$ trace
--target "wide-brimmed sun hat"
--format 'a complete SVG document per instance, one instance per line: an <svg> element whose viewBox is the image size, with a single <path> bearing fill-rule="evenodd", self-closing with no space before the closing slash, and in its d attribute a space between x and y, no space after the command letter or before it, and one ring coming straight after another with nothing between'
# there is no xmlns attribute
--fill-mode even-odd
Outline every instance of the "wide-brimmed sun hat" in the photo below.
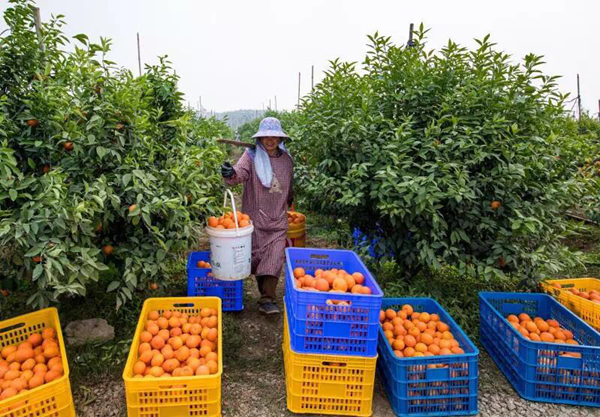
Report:
<svg viewBox="0 0 600 417"><path fill-rule="evenodd" d="M260 123L258 132L252 136L253 138L270 137L277 137L286 139L290 139L288 135L283 131L280 121L276 118L272 117L265 117Z"/></svg>

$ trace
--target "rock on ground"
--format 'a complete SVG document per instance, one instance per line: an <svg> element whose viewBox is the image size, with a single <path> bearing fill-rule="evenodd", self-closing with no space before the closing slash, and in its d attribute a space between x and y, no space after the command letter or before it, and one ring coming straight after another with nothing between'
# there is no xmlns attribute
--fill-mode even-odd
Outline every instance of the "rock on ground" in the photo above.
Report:
<svg viewBox="0 0 600 417"><path fill-rule="evenodd" d="M90 343L102 343L114 339L115 335L113 326L109 325L105 319L96 318L94 319L80 320L69 323L65 329L65 335L70 346L81 346Z"/></svg>

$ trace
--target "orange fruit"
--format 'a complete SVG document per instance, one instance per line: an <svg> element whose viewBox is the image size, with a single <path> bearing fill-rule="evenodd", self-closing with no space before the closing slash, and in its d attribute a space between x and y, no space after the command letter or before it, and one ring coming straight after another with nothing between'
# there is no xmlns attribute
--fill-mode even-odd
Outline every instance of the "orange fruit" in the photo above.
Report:
<svg viewBox="0 0 600 417"><path fill-rule="evenodd" d="M163 368L161 367L155 366L151 368L150 369L149 375L151 375L155 377L161 377L165 372Z"/></svg>
<svg viewBox="0 0 600 417"><path fill-rule="evenodd" d="M30 370L34 368L37 363L35 359L33 358L29 358L22 363L21 368L22 371Z"/></svg>
<svg viewBox="0 0 600 417"><path fill-rule="evenodd" d="M60 373L56 371L50 370L45 375L44 379L46 383L48 383L52 381L61 377L61 375Z"/></svg>
<svg viewBox="0 0 600 417"><path fill-rule="evenodd" d="M56 337L56 333L55 329L51 328L45 328L42 332L42 338L45 339L53 339Z"/></svg>
<svg viewBox="0 0 600 417"><path fill-rule="evenodd" d="M444 355L451 355L452 353L452 351L448 348L444 347L440 349L440 351L439 355L443 356Z"/></svg>
<svg viewBox="0 0 600 417"><path fill-rule="evenodd" d="M427 333L423 333L422 335L421 333L421 342L428 346L432 344L434 339L432 335Z"/></svg>
<svg viewBox="0 0 600 417"><path fill-rule="evenodd" d="M59 355L60 354L59 351L58 347L53 346L49 346L44 350L43 354L45 358L50 359ZM33 352L30 353L33 354Z"/></svg>
<svg viewBox="0 0 600 417"><path fill-rule="evenodd" d="M140 340L143 342L149 343L152 340L153 336L150 332L146 331L143 331L140 336Z"/></svg>
<svg viewBox="0 0 600 417"><path fill-rule="evenodd" d="M323 278L319 278L318 280L317 278L314 288L315 288L319 291L326 292L330 290L330 286L328 281L327 280Z"/></svg>
<svg viewBox="0 0 600 417"><path fill-rule="evenodd" d="M420 314L419 319L421 322L428 323L431 319L430 313L424 312Z"/></svg>
<svg viewBox="0 0 600 417"><path fill-rule="evenodd" d="M216 374L218 371L218 364L214 361L208 361L206 362L206 366L209 370L209 373L212 374Z"/></svg>
<svg viewBox="0 0 600 417"><path fill-rule="evenodd" d="M425 352L428 350L427 345L426 345L423 343L417 343L414 348L418 352L424 353Z"/></svg>
<svg viewBox="0 0 600 417"><path fill-rule="evenodd" d="M443 339L450 340L454 338L453 334L452 333L448 331L444 331L443 333L442 331L442 337Z"/></svg>
<svg viewBox="0 0 600 417"><path fill-rule="evenodd" d="M352 275L356 283L357 284L361 285L364 283L365 279L364 275L362 273L358 272L354 272Z"/></svg>
<svg viewBox="0 0 600 417"><path fill-rule="evenodd" d="M217 328L218 326L218 317L214 316L212 316L208 318L207 325L210 328Z"/></svg>
<svg viewBox="0 0 600 417"><path fill-rule="evenodd" d="M29 389L33 389L38 387L44 384L44 375L40 374L36 374L28 381L28 385Z"/></svg>
<svg viewBox="0 0 600 417"><path fill-rule="evenodd" d="M393 309L389 309L385 310L385 316L388 320L392 320L392 319L396 318L397 314L396 313Z"/></svg>
<svg viewBox="0 0 600 417"><path fill-rule="evenodd" d="M175 370L180 366L180 362L176 359L168 359L163 363L162 367L165 372L171 373Z"/></svg>
<svg viewBox="0 0 600 417"><path fill-rule="evenodd" d="M180 319L176 317L171 317L168 322L169 326L172 328L177 328L182 326Z"/></svg>
<svg viewBox="0 0 600 417"><path fill-rule="evenodd" d="M405 343L401 340L400 339L396 339L392 344L393 349L399 351L403 351L405 347Z"/></svg>
<svg viewBox="0 0 600 417"><path fill-rule="evenodd" d="M527 323L526 321L525 328L531 333L535 333L539 331L537 325L534 323L530 321L528 321Z"/></svg>
<svg viewBox="0 0 600 417"><path fill-rule="evenodd" d="M34 333L29 336L28 341L32 346L32 347L36 347L40 345L43 341L42 335L39 333Z"/></svg>
<svg viewBox="0 0 600 417"><path fill-rule="evenodd" d="M133 368L133 371L134 375L142 375L146 369L146 365L143 361L139 361L137 362L136 362Z"/></svg>
<svg viewBox="0 0 600 417"><path fill-rule="evenodd" d="M196 375L200 376L201 375L209 375L210 373L210 372L209 368L205 365L202 365L198 367L195 374Z"/></svg>
<svg viewBox="0 0 600 417"><path fill-rule="evenodd" d="M416 352L414 348L410 347L406 347L403 352L404 357L412 357L414 356Z"/></svg>
<svg viewBox="0 0 600 417"><path fill-rule="evenodd" d="M184 344L184 343L181 337L174 337L170 339L169 340L168 342L174 351L175 351L181 348Z"/></svg>
<svg viewBox="0 0 600 417"><path fill-rule="evenodd" d="M161 354L159 353L154 355L151 361L151 366L155 367L156 366L162 366L165 360L164 356Z"/></svg>
<svg viewBox="0 0 600 417"><path fill-rule="evenodd" d="M566 341L567 339L567 338L563 331L559 330L554 335L556 341Z"/></svg>
<svg viewBox="0 0 600 417"><path fill-rule="evenodd" d="M442 333L446 331L449 331L449 326L445 323L440 321L440 322L437 323L437 330Z"/></svg>
<svg viewBox="0 0 600 417"><path fill-rule="evenodd" d="M207 339L210 341L216 341L218 336L218 330L214 328L211 328L208 332Z"/></svg>
<svg viewBox="0 0 600 417"><path fill-rule="evenodd" d="M428 346L428 351L435 355L439 355L441 350L439 346L436 344L432 344Z"/></svg>
<svg viewBox="0 0 600 417"><path fill-rule="evenodd" d="M530 340L538 342L542 341L541 337L536 333L530 333Z"/></svg>
<svg viewBox="0 0 600 417"><path fill-rule="evenodd" d="M402 306L402 310L405 311L406 311L407 315L412 315L414 311L413 307L411 305L407 304L406 304Z"/></svg>
<svg viewBox="0 0 600 417"><path fill-rule="evenodd" d="M518 315L519 320L522 321L531 321L531 317L527 314L526 313L522 313Z"/></svg>
<svg viewBox="0 0 600 417"><path fill-rule="evenodd" d="M452 347L451 350L452 353L455 354L463 354L465 353L463 349L459 347Z"/></svg>
<svg viewBox="0 0 600 417"><path fill-rule="evenodd" d="M540 336L541 340L545 342L554 342L555 338L553 337L555 336L548 332L544 332L540 334Z"/></svg>
<svg viewBox="0 0 600 417"><path fill-rule="evenodd" d="M556 320L550 319L545 322L547 322L549 326L557 328L561 326L559 324Z"/></svg>
<svg viewBox="0 0 600 417"><path fill-rule="evenodd" d="M348 284L346 280L342 278L335 278L333 282L332 287L334 290L343 292L347 292L348 290Z"/></svg>
<svg viewBox="0 0 600 417"><path fill-rule="evenodd" d="M8 356L16 352L17 351L17 347L15 346L7 346L2 349L1 354L4 359L8 358Z"/></svg>
<svg viewBox="0 0 600 417"><path fill-rule="evenodd" d="M304 269L299 267L297 268L295 268L293 272L294 273L294 277L297 279L306 275L306 273Z"/></svg>
<svg viewBox="0 0 600 417"><path fill-rule="evenodd" d="M218 226L219 222L217 218L213 217L209 217L208 221L208 225L211 227L215 227Z"/></svg>
<svg viewBox="0 0 600 417"><path fill-rule="evenodd" d="M157 335L158 336L154 336L150 343L150 344L152 347L152 348L160 350L161 349L164 347L166 342L165 341L161 336Z"/></svg>
<svg viewBox="0 0 600 417"><path fill-rule="evenodd" d="M156 323L160 329L168 329L170 324L168 319L164 317L160 317L156 322Z"/></svg>
<svg viewBox="0 0 600 417"><path fill-rule="evenodd" d="M407 347L415 347L415 346L417 343L416 339L414 336L410 335L406 335L404 338L404 342Z"/></svg>

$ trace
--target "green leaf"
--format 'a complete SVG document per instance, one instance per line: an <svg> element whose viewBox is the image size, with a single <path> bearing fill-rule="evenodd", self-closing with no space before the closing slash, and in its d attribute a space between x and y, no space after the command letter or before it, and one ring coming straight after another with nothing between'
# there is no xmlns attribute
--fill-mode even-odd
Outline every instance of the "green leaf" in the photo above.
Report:
<svg viewBox="0 0 600 417"><path fill-rule="evenodd" d="M9 195L12 201L13 201L17 200L18 196L18 194L16 190L12 189L9 190Z"/></svg>
<svg viewBox="0 0 600 417"><path fill-rule="evenodd" d="M108 286L107 288L107 292L111 292L119 288L121 283L118 281L112 281Z"/></svg>

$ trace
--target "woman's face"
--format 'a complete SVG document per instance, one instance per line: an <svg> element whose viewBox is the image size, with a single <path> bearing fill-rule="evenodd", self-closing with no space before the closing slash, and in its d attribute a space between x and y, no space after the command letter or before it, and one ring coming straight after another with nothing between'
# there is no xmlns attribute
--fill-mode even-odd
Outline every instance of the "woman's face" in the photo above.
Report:
<svg viewBox="0 0 600 417"><path fill-rule="evenodd" d="M277 137L261 137L261 142L264 148L268 151L274 151L277 149L281 139Z"/></svg>

